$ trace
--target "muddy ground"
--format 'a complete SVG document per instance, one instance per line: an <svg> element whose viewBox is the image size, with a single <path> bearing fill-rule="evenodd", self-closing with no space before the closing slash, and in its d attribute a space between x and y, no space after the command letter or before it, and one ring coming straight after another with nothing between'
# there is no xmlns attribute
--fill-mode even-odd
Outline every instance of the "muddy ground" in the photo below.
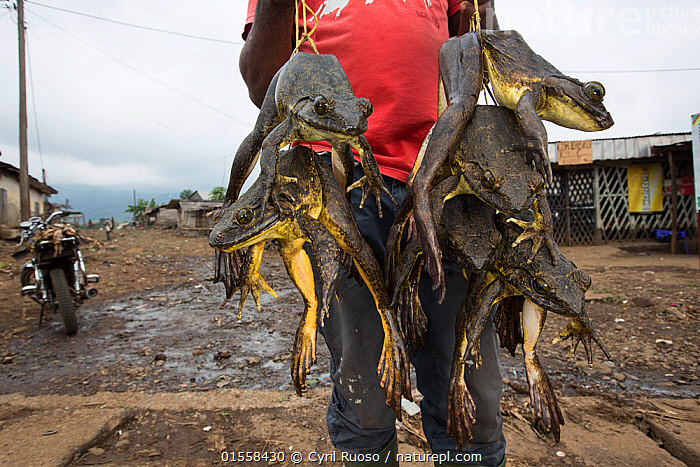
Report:
<svg viewBox="0 0 700 467"><path fill-rule="evenodd" d="M174 230L116 230L113 242L106 242L103 231L83 231L98 241L84 247L88 272L101 274L100 296L79 307L79 333L71 337L64 336L59 316L52 315L38 328L39 305L19 295L19 265L10 256L15 244L0 242L0 383L0 465L213 465L239 451L276 453L243 465L289 465L294 451L304 455L301 465L312 465L309 453L333 454L325 426L325 407L330 387L327 350L321 339L318 346L318 362L309 376L310 389L302 399L294 394L289 375L290 350L303 304L273 248L267 250L261 272L281 297L262 296L263 311L258 313L250 299L240 320L234 303L221 310L223 286L212 284L212 254L204 238L188 237ZM566 421L559 444L532 429L521 355L502 354L503 377L506 382L502 407L508 447L508 466L700 465L700 279L697 256L668 255L668 245L633 244L562 248L564 254L592 276L593 284L587 295L587 312L614 359L606 363L597 349L595 366L589 369L581 348L572 360L565 344L551 345L552 338L566 325L566 320L550 314L538 351L558 393ZM426 454L419 416L406 413L399 427L402 454ZM401 465L433 465L415 460ZM326 458L325 465L341 465Z"/></svg>

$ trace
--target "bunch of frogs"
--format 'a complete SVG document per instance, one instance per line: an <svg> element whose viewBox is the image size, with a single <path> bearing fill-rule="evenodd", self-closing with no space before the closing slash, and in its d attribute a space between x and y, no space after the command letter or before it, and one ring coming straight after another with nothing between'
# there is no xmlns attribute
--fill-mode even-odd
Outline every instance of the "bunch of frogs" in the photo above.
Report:
<svg viewBox="0 0 700 467"><path fill-rule="evenodd" d="M377 370L387 403L401 419L401 396L411 399L408 358L404 341L384 287L381 270L372 251L358 230L351 208L337 182L330 167L319 159L313 151L304 146L298 146L284 153L280 161L279 169L284 181L278 188L276 203L264 197L265 184L262 176L234 203L220 211L219 219L210 235L210 246L224 252L232 252L252 246L242 270L242 281L246 286L242 293L268 287L257 270L267 240L278 239L280 253L289 276L302 295L305 307L296 335L291 365L291 372L295 388L300 395L305 385L305 378L315 360L315 346L319 311L321 326L328 309L345 256L349 255L374 298L381 320L385 336ZM317 299L311 262L303 247L307 240L311 244L322 283L321 304Z"/></svg>
<svg viewBox="0 0 700 467"><path fill-rule="evenodd" d="M614 122L602 103L605 91L601 84L594 81L583 83L562 73L531 49L516 31L485 31L478 30L446 41L441 48L439 58L440 71L449 103L424 142L424 152L418 157L408 188L407 198L411 198L415 209L414 216L418 233L425 251L425 268L444 298L444 279L434 221L428 197L429 189L450 173L462 178L465 183L457 183L453 192L480 194L484 191L500 191L510 181L495 174L488 175L484 170L480 179L472 180L470 157L475 155L464 151L465 129L474 114L485 76L490 80L496 102L514 112L517 125L524 138L522 150L548 183L552 177L547 148L547 135L541 118L562 126L585 131L600 131L612 126ZM546 215L537 214L536 221L527 228L525 235L536 240L535 251L545 242L551 247L550 222L546 222ZM507 214L518 214L506 206L493 206ZM388 250L398 251L398 246ZM533 190L532 186L523 189Z"/></svg>
<svg viewBox="0 0 700 467"><path fill-rule="evenodd" d="M593 362L591 342L597 343L609 359L609 355L591 325L584 308L585 291L590 287L590 277L564 257L554 243L555 265L546 252L540 251L528 262L531 253L526 245L514 242L522 232L519 224L506 221L504 216L472 195L460 195L447 201L438 221L437 233L442 250L461 266L472 272L469 290L457 316L455 333L456 341L447 401L447 435L454 437L460 447L470 440L475 418L476 408L464 381L465 363L480 365L479 347L480 335L495 303L500 303L499 311L494 319L501 343L514 355L517 345L522 344L527 378L535 423L540 423L543 430L560 440L560 427L564 421L548 376L537 356L536 347L548 311L571 318L571 322L553 342L572 338L571 351L572 356L580 342L584 345L589 364ZM392 306L396 306L407 341L414 350L423 345L426 321L416 292L423 254L419 240L413 238L404 249L397 271ZM437 186L429 195L434 204L442 199L443 194Z"/></svg>
<svg viewBox="0 0 700 467"><path fill-rule="evenodd" d="M300 52L292 56L274 76L270 83L253 130L239 146L233 161L226 197L227 205L236 200L245 182L260 156L262 205L271 197L279 208L278 192L285 180L279 171L280 149L296 141L318 142L327 141L333 148L334 158L333 165L344 189L350 190L358 187L363 190L361 206L369 195L375 196L378 207L382 191L391 196L380 175L377 164L364 133L368 128L367 117L373 112L369 100L355 96L348 78L335 56L328 54L313 54ZM358 152L365 176L352 185L354 163L352 147Z"/></svg>

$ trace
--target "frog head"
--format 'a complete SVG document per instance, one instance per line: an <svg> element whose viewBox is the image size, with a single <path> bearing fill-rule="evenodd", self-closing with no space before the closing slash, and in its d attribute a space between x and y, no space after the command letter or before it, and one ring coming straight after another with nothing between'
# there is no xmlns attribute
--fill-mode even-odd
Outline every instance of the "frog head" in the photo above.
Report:
<svg viewBox="0 0 700 467"><path fill-rule="evenodd" d="M321 94L305 97L299 100L293 108L290 114L297 127L302 128L304 133L310 133L317 138L331 141L337 138L339 134L350 138L362 135L368 128L367 118L372 112L372 106L368 99L358 98L353 95L341 97L336 93L327 95Z"/></svg>
<svg viewBox="0 0 700 467"><path fill-rule="evenodd" d="M321 208L322 198L319 176L313 163L313 154L310 148L303 146L297 146L284 152L280 161L281 183L273 198L263 203L262 188L262 181L260 177L234 203L226 205L217 213L215 226L210 234L209 241L211 247L228 252L240 249L272 238L295 238L299 235L294 229L294 220L296 213L303 212L316 217Z"/></svg>
<svg viewBox="0 0 700 467"><path fill-rule="evenodd" d="M342 136L355 137L364 133L367 129L367 118L373 111L368 99L356 97L347 75L334 55L326 54L296 53L281 70L275 91L275 99L280 115L289 115L302 133L309 132L318 140ZM314 138L304 136L310 140Z"/></svg>
<svg viewBox="0 0 700 467"><path fill-rule="evenodd" d="M594 81L583 83L576 79L562 75L560 76L550 76L544 79L543 84L544 95L540 97L540 103L537 112L540 117L564 127L590 132L608 129L615 123L603 104L605 89L601 83Z"/></svg>
<svg viewBox="0 0 700 467"><path fill-rule="evenodd" d="M462 267L472 271L478 271L490 267L501 250L501 234L494 223L496 210L473 195L462 194L447 200L442 211L441 219L437 231L439 243L444 253Z"/></svg>
<svg viewBox="0 0 700 467"><path fill-rule="evenodd" d="M279 210L274 208L272 203L262 204L261 181L259 177L247 192L242 194L237 201L230 205L221 209L217 215L217 219L209 237L209 243L211 247L227 252L231 252L267 239L276 237L275 232L282 217Z"/></svg>
<svg viewBox="0 0 700 467"><path fill-rule="evenodd" d="M452 164L461 165L464 180L471 192L490 205L502 212L517 214L529 209L537 193L544 188L544 181L541 174L526 162L526 142L516 122L513 112L503 106L476 106L473 117L465 131L465 136L461 139Z"/></svg>
<svg viewBox="0 0 700 467"><path fill-rule="evenodd" d="M503 217L499 216L498 225L504 235L505 250L499 261L498 267L509 286L521 293L533 302L547 310L567 317L580 317L585 315L585 294L591 285L591 278L587 273L577 267L556 248L557 258L557 265L553 264L549 256L549 252L540 249L531 263L526 262L531 250L530 242L524 242L514 247L512 243L522 230L511 223L502 223Z"/></svg>

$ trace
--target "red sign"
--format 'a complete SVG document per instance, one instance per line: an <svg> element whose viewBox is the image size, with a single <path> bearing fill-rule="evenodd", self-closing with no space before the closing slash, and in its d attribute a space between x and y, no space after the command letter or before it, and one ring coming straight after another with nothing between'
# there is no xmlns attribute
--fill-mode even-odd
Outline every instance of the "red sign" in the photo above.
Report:
<svg viewBox="0 0 700 467"><path fill-rule="evenodd" d="M691 174L686 174L676 179L678 191L678 194L683 196L694 195L694 183L693 178ZM671 196L671 179L664 179L664 194L667 196Z"/></svg>

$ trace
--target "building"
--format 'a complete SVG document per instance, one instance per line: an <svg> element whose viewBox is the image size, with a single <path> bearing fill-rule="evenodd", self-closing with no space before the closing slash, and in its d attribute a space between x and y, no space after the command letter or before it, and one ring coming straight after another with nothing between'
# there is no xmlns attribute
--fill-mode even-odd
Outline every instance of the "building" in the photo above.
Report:
<svg viewBox="0 0 700 467"><path fill-rule="evenodd" d="M7 163L0 162L0 231L3 237L13 237L19 234L18 228L21 221L20 212L19 169ZM29 178L30 194L30 212L32 216L42 216L50 207L44 198L58 193L55 189L45 184L30 176Z"/></svg>
<svg viewBox="0 0 700 467"><path fill-rule="evenodd" d="M601 242L653 238L652 228L682 232L688 237L697 237L698 229L693 192L693 163L691 137L689 133L659 134L632 137L549 143L548 149L553 171L553 181L547 188L547 196L553 215L555 240L560 245L597 244Z"/></svg>

